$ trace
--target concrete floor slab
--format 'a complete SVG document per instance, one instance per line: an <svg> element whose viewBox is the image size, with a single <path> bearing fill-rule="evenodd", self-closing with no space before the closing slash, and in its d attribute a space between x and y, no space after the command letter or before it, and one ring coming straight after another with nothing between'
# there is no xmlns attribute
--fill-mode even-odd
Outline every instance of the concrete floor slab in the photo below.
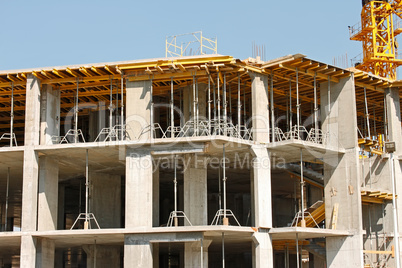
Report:
<svg viewBox="0 0 402 268"><path fill-rule="evenodd" d="M269 230L269 234L270 234L273 240L295 240L297 234L299 240L316 238L333 237L348 236L352 234L348 231L336 230L329 229L313 228L291 227L286 227L282 228L273 228Z"/></svg>

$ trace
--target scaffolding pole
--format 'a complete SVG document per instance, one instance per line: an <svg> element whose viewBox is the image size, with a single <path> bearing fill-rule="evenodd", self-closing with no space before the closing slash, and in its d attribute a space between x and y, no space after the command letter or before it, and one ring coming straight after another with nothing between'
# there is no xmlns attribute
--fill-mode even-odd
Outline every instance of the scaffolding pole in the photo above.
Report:
<svg viewBox="0 0 402 268"><path fill-rule="evenodd" d="M85 216L84 229L88 229L89 223L89 168L88 153L88 149L86 149L86 168L85 175L86 183L85 181L86 191L86 195L85 212Z"/></svg>
<svg viewBox="0 0 402 268"><path fill-rule="evenodd" d="M238 73L238 91L237 93L238 97L237 106L238 126L238 132L240 136L241 124L241 87L240 82L241 84L240 76Z"/></svg>
<svg viewBox="0 0 402 268"><path fill-rule="evenodd" d="M174 209L176 213L178 211L177 204L177 157L178 156L174 155ZM174 217L174 226L177 227L178 225L178 218L176 217Z"/></svg>
<svg viewBox="0 0 402 268"><path fill-rule="evenodd" d="M301 227L306 227L305 219L304 214L304 178L303 161L303 152L301 148L300 150L300 164L301 170L300 174L301 182L300 181L301 189L301 212L302 218L301 223Z"/></svg>
<svg viewBox="0 0 402 268"><path fill-rule="evenodd" d="M297 104L297 133L299 133L300 127L300 108L299 93L299 89L298 72L298 68L296 68L296 88Z"/></svg>
<svg viewBox="0 0 402 268"><path fill-rule="evenodd" d="M228 219L226 213L227 206L226 201L226 163L225 148L225 144L223 144L223 200L224 212L223 217L224 215L223 221L223 225L228 225Z"/></svg>
<svg viewBox="0 0 402 268"><path fill-rule="evenodd" d="M11 111L10 128L10 147L13 147L14 131L14 82L11 82L11 89L12 87L11 94Z"/></svg>
<svg viewBox="0 0 402 268"><path fill-rule="evenodd" d="M220 128L220 104L221 106L220 99L220 82L219 73L218 71L217 78L217 108L218 124L218 133L219 131L218 135L222 134L221 133Z"/></svg>
<svg viewBox="0 0 402 268"><path fill-rule="evenodd" d="M75 101L75 108L74 127L74 142L77 143L78 141L78 105L79 87L79 79L77 76L77 85Z"/></svg>
<svg viewBox="0 0 402 268"><path fill-rule="evenodd" d="M153 76L150 80L150 102L151 106L150 115L150 138L151 142L153 140L154 128L154 110L153 93Z"/></svg>
<svg viewBox="0 0 402 268"><path fill-rule="evenodd" d="M275 142L275 123L274 106L274 97L273 80L274 78L273 71L271 71L271 79L270 84L271 106L271 128L272 138L272 142Z"/></svg>
<svg viewBox="0 0 402 268"><path fill-rule="evenodd" d="M225 235L223 231L222 234L222 268L225 268Z"/></svg>
<svg viewBox="0 0 402 268"><path fill-rule="evenodd" d="M193 86L192 84L193 92L193 114L192 112L193 117L194 127L196 135L197 135L197 128L198 128L196 120L197 119L196 116L196 107L197 103L196 98L196 88L195 75L193 75Z"/></svg>
<svg viewBox="0 0 402 268"><path fill-rule="evenodd" d="M209 121L208 126L208 130L210 135L211 133L211 89L210 85L211 81L211 76L212 75L208 74L208 123Z"/></svg>
<svg viewBox="0 0 402 268"><path fill-rule="evenodd" d="M113 126L113 76L111 76L110 81L110 88L109 105L109 132L111 132L113 127L112 124Z"/></svg>
<svg viewBox="0 0 402 268"><path fill-rule="evenodd" d="M316 77L317 73L315 71L314 76L314 119L315 137L315 142L317 142L318 130L318 113L317 96L317 90Z"/></svg>
<svg viewBox="0 0 402 268"><path fill-rule="evenodd" d="M8 219L8 212L9 196L9 189L10 173L10 167L8 167L7 174L7 179L6 192L6 196L5 213L5 227L4 231L7 231Z"/></svg>
<svg viewBox="0 0 402 268"><path fill-rule="evenodd" d="M174 128L174 92L173 77L171 77L171 96L170 111L171 117L170 115L171 123L170 121L171 129L171 138L173 138L175 137Z"/></svg>
<svg viewBox="0 0 402 268"><path fill-rule="evenodd" d="M291 79L289 79L289 108L290 112L289 121L290 129L288 130L291 130L293 126L293 122L292 117L293 119L292 103L292 86Z"/></svg>
<svg viewBox="0 0 402 268"><path fill-rule="evenodd" d="M123 72L122 70L121 77L121 120L121 140L125 139L124 138L125 129L124 122L124 81Z"/></svg>
<svg viewBox="0 0 402 268"><path fill-rule="evenodd" d="M223 91L223 99L224 117L224 134L226 137L227 133L227 127L226 129L227 123L227 96L226 79L226 71L224 74Z"/></svg>

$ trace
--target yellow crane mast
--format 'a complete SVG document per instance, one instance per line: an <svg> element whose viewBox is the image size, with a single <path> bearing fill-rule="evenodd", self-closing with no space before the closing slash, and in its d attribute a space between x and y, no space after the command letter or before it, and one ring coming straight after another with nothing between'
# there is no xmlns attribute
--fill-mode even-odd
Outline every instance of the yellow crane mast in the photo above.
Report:
<svg viewBox="0 0 402 268"><path fill-rule="evenodd" d="M398 59L396 36L402 33L402 28L399 27L399 23L396 23L396 19L402 18L402 0L376 1L366 0L362 0L361 23L349 28L351 40L362 41L363 49L363 57L362 62L358 63L355 67L361 70L372 73L381 77L388 78L392 80L396 80L396 68L402 64L402 59Z"/></svg>

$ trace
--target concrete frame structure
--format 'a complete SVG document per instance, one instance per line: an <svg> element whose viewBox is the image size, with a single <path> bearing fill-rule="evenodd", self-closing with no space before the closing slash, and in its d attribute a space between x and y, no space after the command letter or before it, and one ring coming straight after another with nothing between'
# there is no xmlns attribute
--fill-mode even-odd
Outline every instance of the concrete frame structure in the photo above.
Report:
<svg viewBox="0 0 402 268"><path fill-rule="evenodd" d="M384 151L384 141L396 141L395 157L396 195L402 192L402 150L400 82L393 82L356 70L345 70L314 61L298 54L264 62L257 59L238 60L228 56L210 55L28 70L0 71L0 92L7 103L11 82L16 95L16 129L18 146L0 148L0 189L1 214L0 251L0 267L146 267L305 267L307 262L312 267L370 267L382 264L395 268L395 239L392 211L392 185L390 155ZM399 231L402 226L402 211L398 210ZM6 132L10 125L5 122L0 128ZM79 220L80 213L84 213L89 219ZM402 202L398 197L397 204L401 208ZM8 112L6 105L0 112ZM173 226L166 224L172 218Z"/></svg>

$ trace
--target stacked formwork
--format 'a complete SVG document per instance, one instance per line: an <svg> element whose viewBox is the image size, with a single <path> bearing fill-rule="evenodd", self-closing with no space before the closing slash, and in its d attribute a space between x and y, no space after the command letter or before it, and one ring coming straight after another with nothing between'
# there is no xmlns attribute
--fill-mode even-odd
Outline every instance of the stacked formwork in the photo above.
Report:
<svg viewBox="0 0 402 268"><path fill-rule="evenodd" d="M226 56L214 55L50 68L0 73L5 102L15 98L23 100L14 104L17 111L25 110L24 137L17 135L18 146L1 148L2 184L6 190L1 192L3 225L9 231L1 232L2 264L6 267L71 267L79 265L90 267L213 267L217 266L300 267L307 262L316 267L329 266L360 267L382 261L390 265L394 263L391 203L392 196L388 154L382 150L384 141L396 141L395 174L400 177L399 153L401 133L399 90L388 81L360 72L344 70L296 55L265 62L250 59L242 61ZM4 117L11 122L4 126L4 133L13 133L12 116Z"/></svg>

